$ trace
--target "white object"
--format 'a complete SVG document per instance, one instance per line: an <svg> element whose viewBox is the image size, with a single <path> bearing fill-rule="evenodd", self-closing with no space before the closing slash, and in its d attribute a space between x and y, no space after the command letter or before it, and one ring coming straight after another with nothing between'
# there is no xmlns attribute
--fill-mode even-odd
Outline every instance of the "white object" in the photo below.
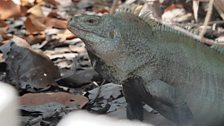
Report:
<svg viewBox="0 0 224 126"><path fill-rule="evenodd" d="M59 122L57 126L152 126L154 125L146 124L141 122L125 120L121 120L109 117L110 116L101 115L91 114L87 112L83 111L76 111L69 114Z"/></svg>
<svg viewBox="0 0 224 126"><path fill-rule="evenodd" d="M18 104L17 101L17 96L16 92L14 88L8 84L2 83L4 82L0 82L0 126L19 126L19 118L18 120L19 115L17 109Z"/></svg>

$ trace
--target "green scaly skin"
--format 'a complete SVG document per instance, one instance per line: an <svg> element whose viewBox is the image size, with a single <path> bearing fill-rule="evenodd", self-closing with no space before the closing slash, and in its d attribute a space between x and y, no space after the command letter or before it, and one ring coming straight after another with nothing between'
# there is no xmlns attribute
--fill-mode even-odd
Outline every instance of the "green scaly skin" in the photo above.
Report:
<svg viewBox="0 0 224 126"><path fill-rule="evenodd" d="M179 126L215 126L222 123L224 116L224 68L224 56L211 49L191 38L166 27L163 28L156 25L151 25L141 18L130 13L118 12L114 15L102 15L104 16L87 15L75 16L68 22L68 29L83 40L92 60L96 65L96 69L102 76L111 81L122 83L126 100L128 104L127 109L127 118L143 120L142 104L145 103L149 105L167 118L173 121Z"/></svg>

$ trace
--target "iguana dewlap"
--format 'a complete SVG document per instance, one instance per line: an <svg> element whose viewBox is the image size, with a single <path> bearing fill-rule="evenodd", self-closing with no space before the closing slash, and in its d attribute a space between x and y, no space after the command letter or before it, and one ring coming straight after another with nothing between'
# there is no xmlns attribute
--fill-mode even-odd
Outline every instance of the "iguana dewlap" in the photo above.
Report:
<svg viewBox="0 0 224 126"><path fill-rule="evenodd" d="M167 118L177 123L178 126L215 126L222 123L224 119L224 56L216 51L181 33L166 26L158 24L144 16L138 16L139 9L136 5L129 8L122 8L114 15L107 14L102 16L88 15L75 16L68 24L68 28L85 42L86 46L91 58L95 65L98 72L107 79L122 83L126 100L128 104L127 109L127 115L129 119L136 119L143 120L143 115L142 104L145 103L149 105Z"/></svg>

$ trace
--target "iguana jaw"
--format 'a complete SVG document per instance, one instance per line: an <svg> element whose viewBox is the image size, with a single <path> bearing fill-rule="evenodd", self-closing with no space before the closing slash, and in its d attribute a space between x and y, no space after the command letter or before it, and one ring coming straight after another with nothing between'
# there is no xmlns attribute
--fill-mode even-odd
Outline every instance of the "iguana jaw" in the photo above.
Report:
<svg viewBox="0 0 224 126"><path fill-rule="evenodd" d="M74 25L70 24L72 25L68 24L68 26L67 26L70 31L77 36L83 40L84 40L84 42L86 46L90 46L93 45L94 42L91 42L91 39L87 39L87 36L90 36L97 37L95 36L99 37L93 33L90 32L79 28Z"/></svg>

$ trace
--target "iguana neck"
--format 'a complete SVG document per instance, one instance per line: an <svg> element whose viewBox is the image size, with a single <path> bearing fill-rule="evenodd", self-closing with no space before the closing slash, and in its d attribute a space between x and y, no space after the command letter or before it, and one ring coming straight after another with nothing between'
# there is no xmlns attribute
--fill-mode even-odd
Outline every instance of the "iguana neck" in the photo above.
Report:
<svg viewBox="0 0 224 126"><path fill-rule="evenodd" d="M119 53L118 57L114 58L110 64L111 64L111 66L115 67L117 73L118 71L119 75L119 80L122 80L126 78L132 73L140 67L141 67L147 64L153 67L153 66L157 66L159 62L158 59L159 59L158 48L159 47L157 42L153 40L155 38L152 38L150 39L145 36L140 35L140 37L132 38L134 39L125 42L125 47L123 51L119 49ZM137 39L139 40L134 40Z"/></svg>
<svg viewBox="0 0 224 126"><path fill-rule="evenodd" d="M145 66L143 65L147 64L153 67L154 66L158 65L159 61L158 60L160 56L159 52L160 44L158 40L157 42L157 36L153 34L152 27L146 23L141 19L130 14L117 14L116 17L119 20L115 20L117 24L121 24L122 27L119 27L118 32L121 32L122 38L120 42L120 47L116 49L118 54L114 57L109 59L107 63L114 67L119 74L118 73L120 79L119 80L123 78L125 79L128 75L140 67ZM128 21L133 23L127 23ZM132 24L131 26L129 25Z"/></svg>

